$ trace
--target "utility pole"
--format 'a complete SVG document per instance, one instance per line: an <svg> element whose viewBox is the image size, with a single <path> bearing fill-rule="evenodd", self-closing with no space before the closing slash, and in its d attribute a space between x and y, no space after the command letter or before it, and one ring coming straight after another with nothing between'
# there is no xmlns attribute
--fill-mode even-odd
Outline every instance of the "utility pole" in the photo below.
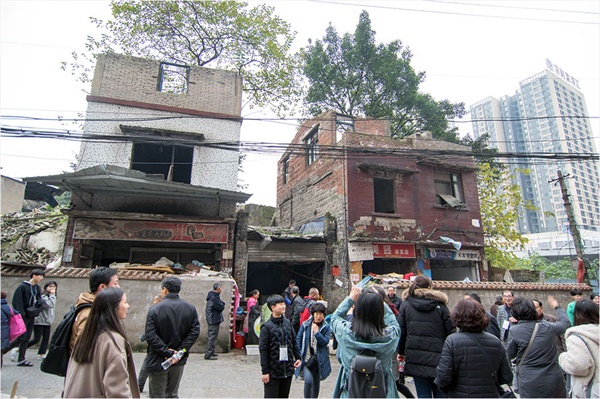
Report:
<svg viewBox="0 0 600 399"><path fill-rule="evenodd" d="M573 207L570 201L570 196L564 179L570 176L563 176L561 170L557 170L558 178L549 182L559 181L558 182L561 188L562 196L568 219L571 232L574 242L575 250L578 258L582 260L584 265L584 283L590 285L590 281L587 270L587 263L584 257L583 245L582 243L581 236L576 223L573 211Z"/></svg>

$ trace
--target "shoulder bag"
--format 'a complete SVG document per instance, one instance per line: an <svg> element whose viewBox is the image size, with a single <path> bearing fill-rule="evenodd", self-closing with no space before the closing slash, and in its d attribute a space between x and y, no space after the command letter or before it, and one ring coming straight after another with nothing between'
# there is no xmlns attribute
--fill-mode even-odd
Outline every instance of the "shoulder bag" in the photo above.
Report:
<svg viewBox="0 0 600 399"><path fill-rule="evenodd" d="M515 371L515 375L519 376L518 375L519 371L531 347L531 345L537 332L539 325L538 321L536 322L531 336L527 346L519 363L516 367Z"/></svg>
<svg viewBox="0 0 600 399"><path fill-rule="evenodd" d="M15 314L13 309L11 306L10 311L10 316L5 312L9 319L9 341L13 341L20 336L26 332L26 327L21 315L19 314Z"/></svg>
<svg viewBox="0 0 600 399"><path fill-rule="evenodd" d="M585 390L586 398L592 398L591 394L593 382L592 382L594 378L595 372L593 372L590 381L586 384L588 385L584 385ZM571 335L578 337L584 344L589 352L592 356L592 352L586 341L580 335L576 333L572 333ZM572 397L572 392L569 392L568 393L568 397ZM572 391L572 387L571 386L571 391Z"/></svg>
<svg viewBox="0 0 600 399"><path fill-rule="evenodd" d="M497 372L494 369L485 351L479 341L474 337L466 332L466 335L472 339L476 344L478 346L486 361L493 377L495 381L496 386L502 398L516 398L516 396L509 384L508 386L509 390L508 391L504 391L500 384L497 376Z"/></svg>

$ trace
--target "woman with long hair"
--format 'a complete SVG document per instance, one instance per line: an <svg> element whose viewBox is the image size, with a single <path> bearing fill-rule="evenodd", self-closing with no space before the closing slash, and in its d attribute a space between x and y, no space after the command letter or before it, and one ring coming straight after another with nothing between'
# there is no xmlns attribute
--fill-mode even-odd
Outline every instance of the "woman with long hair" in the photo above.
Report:
<svg viewBox="0 0 600 399"><path fill-rule="evenodd" d="M383 301L380 295L370 289L363 290L355 286L348 297L341 303L331 317L331 326L338 342L338 356L341 366L334 389L333 397L348 397L347 384L353 359L364 350L369 350L380 360L385 377L388 398L397 398L398 394L391 369L392 359L395 355L395 351L397 347L400 334L400 329L392 311ZM353 318L352 322L346 321L346 315L354 304Z"/></svg>
<svg viewBox="0 0 600 399"><path fill-rule="evenodd" d="M46 351L49 343L51 327L55 317L55 309L57 290L57 281L50 281L45 284L41 295L44 309L34 320L34 325L33 338L27 345L28 348L36 344L41 341L38 351L38 359L44 359L46 355Z"/></svg>
<svg viewBox="0 0 600 399"><path fill-rule="evenodd" d="M599 314L599 306L591 300L584 299L575 303L574 312L574 327L569 328L565 333L567 350L559 355L559 364L562 369L571 376L571 398L595 398L600 397L599 375L600 371L600 348L599 341L600 337Z"/></svg>
<svg viewBox="0 0 600 399"><path fill-rule="evenodd" d="M301 325L298 334L296 338L296 342L301 354L301 365L295 371L297 377L301 369L303 371L304 383L304 398L318 398L320 387L320 381L326 379L331 372L331 368L328 349L331 332L330 325L325 321L326 309L323 303L316 302L310 309L311 314L310 318ZM310 359L314 357L314 361Z"/></svg>
<svg viewBox="0 0 600 399"><path fill-rule="evenodd" d="M490 320L481 304L475 300L469 299L463 299L457 303L450 316L459 331L447 337L442 350L440 361L437 367L437 376L434 383L450 397L482 397L500 397L499 385L511 383L513 377L510 365L507 358L505 348L497 337L485 331Z"/></svg>
<svg viewBox="0 0 600 399"><path fill-rule="evenodd" d="M131 349L122 320L126 318L128 308L127 297L123 290L117 287L104 289L96 295L85 328L78 340L70 359L65 380L64 397L69 398L104 397L106 398L129 397L139 398L140 396Z"/></svg>
<svg viewBox="0 0 600 399"><path fill-rule="evenodd" d="M512 316L519 322L511 327L511 337L507 349L508 359L514 359L517 365L515 370L518 393L525 398L564 398L566 394L564 378L557 361L556 339L571 325L565 310L561 308L554 297L548 296L548 305L555 309L559 321L551 323L544 320L538 320L538 314L532 300L521 297L514 298L511 305Z"/></svg>
<svg viewBox="0 0 600 399"><path fill-rule="evenodd" d="M419 275L410 284L409 288L404 291L402 295L403 302L400 307L398 317L401 330L401 336L397 354L405 358L405 374L413 377L418 398L445 397L435 384L436 370L446 337L455 331L447 305L448 301L447 295L439 291L432 289L432 281L427 276Z"/></svg>

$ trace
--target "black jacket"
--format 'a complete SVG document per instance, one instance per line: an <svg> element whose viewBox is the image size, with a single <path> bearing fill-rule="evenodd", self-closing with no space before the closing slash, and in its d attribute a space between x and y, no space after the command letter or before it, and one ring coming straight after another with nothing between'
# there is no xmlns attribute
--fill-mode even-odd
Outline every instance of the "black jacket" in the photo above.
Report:
<svg viewBox="0 0 600 399"><path fill-rule="evenodd" d="M173 354L169 349L173 349L178 351L185 348L187 352L177 364L186 364L190 349L197 339L200 332L200 325L196 308L191 304L179 298L179 294L168 293L162 301L152 306L149 311L147 316L145 332L146 340L148 344L147 365L147 369L149 372L162 370L161 363Z"/></svg>
<svg viewBox="0 0 600 399"><path fill-rule="evenodd" d="M426 378L435 378L440 356L446 337L455 331L447 306L448 299L445 293L429 289L416 289L413 296L408 297L408 289L403 292L403 301L399 311L398 318L401 330L401 336L397 353L405 355L405 375Z"/></svg>
<svg viewBox="0 0 600 399"><path fill-rule="evenodd" d="M304 300L299 296L301 295L296 295L292 300L290 307L291 307L290 320L295 331L298 332L300 325L300 316L306 305Z"/></svg>
<svg viewBox="0 0 600 399"><path fill-rule="evenodd" d="M28 320L32 319L27 316L26 308L33 306L37 301L41 302L41 290L38 285L32 286L28 281L24 281L16 288L13 294L12 303L12 307L20 313L26 324Z"/></svg>
<svg viewBox="0 0 600 399"><path fill-rule="evenodd" d="M262 374L269 374L271 378L286 378L294 375L294 365L295 360L299 360L301 355L299 349L296 344L296 335L289 320L284 317L276 318L272 317L261 326L259 341L259 349ZM288 361L279 361L281 343L287 346Z"/></svg>
<svg viewBox="0 0 600 399"><path fill-rule="evenodd" d="M399 296L395 295L392 297L387 296L390 300L395 306L398 311L401 305L402 301L402 300Z"/></svg>
<svg viewBox="0 0 600 399"><path fill-rule="evenodd" d="M493 371L497 376L499 384L508 384L512 382L512 371L503 345L499 339L486 332L475 333L459 332L447 337L442 352L439 364L437 368L437 376L435 382L441 390L446 391L449 397L477 397L481 398L488 397L499 397L496 381L492 373ZM474 339L478 341L485 352L486 358Z"/></svg>
<svg viewBox="0 0 600 399"><path fill-rule="evenodd" d="M220 299L219 293L214 291L210 291L207 295L206 316L207 324L211 325L220 324L224 319L222 313L225 307L225 303Z"/></svg>
<svg viewBox="0 0 600 399"><path fill-rule="evenodd" d="M499 325L497 319L490 312L486 311L486 314L490 320L488 327L486 328L486 332L487 332L495 336L500 340L501 338L501 333Z"/></svg>

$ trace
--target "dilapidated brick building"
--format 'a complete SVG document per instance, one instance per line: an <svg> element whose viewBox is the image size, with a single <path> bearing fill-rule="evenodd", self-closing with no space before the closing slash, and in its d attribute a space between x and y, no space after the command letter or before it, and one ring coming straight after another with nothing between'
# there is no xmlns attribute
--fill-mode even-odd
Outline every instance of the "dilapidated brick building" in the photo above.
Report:
<svg viewBox="0 0 600 399"><path fill-rule="evenodd" d="M367 273L425 273L438 280L462 280L466 278L477 281L486 276L482 266L483 252L483 234L473 158L469 147L432 139L430 133L416 134L402 140L391 139L389 121L366 118L352 118L329 111L303 123L279 163L276 218L278 225L299 228L320 223L325 236L334 234L335 244L327 247L326 264L322 276L312 276L321 281L325 297L335 302L346 295L349 282Z"/></svg>

